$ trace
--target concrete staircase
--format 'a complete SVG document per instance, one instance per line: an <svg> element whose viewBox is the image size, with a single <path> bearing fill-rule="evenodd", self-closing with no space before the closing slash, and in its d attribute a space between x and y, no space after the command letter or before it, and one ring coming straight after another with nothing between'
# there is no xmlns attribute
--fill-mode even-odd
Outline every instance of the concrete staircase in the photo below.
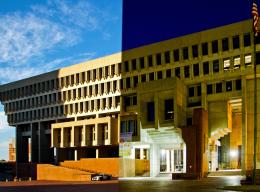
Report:
<svg viewBox="0 0 260 192"><path fill-rule="evenodd" d="M239 169L236 169L232 170L222 170L209 172L208 177L214 177L229 176L241 176L242 174L241 170Z"/></svg>

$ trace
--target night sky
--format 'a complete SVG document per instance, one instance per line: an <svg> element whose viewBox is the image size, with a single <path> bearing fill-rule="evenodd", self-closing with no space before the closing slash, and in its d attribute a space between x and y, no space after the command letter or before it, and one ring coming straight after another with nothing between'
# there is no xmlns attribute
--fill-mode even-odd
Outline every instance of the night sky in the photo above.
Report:
<svg viewBox="0 0 260 192"><path fill-rule="evenodd" d="M123 20L122 49L125 50L152 43L200 31L232 23L251 18L251 14L252 0L195 0L139 0L123 0Z"/></svg>

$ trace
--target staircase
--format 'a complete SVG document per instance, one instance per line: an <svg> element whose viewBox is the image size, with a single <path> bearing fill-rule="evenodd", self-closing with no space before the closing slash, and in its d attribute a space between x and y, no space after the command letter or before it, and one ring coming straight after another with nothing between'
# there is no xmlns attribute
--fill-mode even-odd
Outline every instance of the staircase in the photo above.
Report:
<svg viewBox="0 0 260 192"><path fill-rule="evenodd" d="M229 176L241 176L242 174L241 170L239 169L236 169L232 170L222 170L209 172L208 177L214 177Z"/></svg>

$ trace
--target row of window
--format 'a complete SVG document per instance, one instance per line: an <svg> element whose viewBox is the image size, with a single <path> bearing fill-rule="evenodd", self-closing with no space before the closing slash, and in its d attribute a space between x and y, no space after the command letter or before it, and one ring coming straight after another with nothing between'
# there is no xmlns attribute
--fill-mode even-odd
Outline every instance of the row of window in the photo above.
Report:
<svg viewBox="0 0 260 192"><path fill-rule="evenodd" d="M102 110L106 108L108 109L115 108L119 106L120 106L120 98L121 97L118 96L114 97L108 97L103 99L99 99L88 101L77 103L66 105L57 106L28 111L25 112L15 113L8 115L8 122L11 123L15 123L27 121L38 120L44 118L53 118L58 116L62 116L64 115L90 112Z"/></svg>
<svg viewBox="0 0 260 192"><path fill-rule="evenodd" d="M128 133L132 135L130 136L136 136L138 135L137 126L137 120L135 119L133 120L122 120L120 123L120 133L123 134Z"/></svg>
<svg viewBox="0 0 260 192"><path fill-rule="evenodd" d="M0 99L4 101L12 99L15 99L23 97L27 97L33 95L50 91L60 89L64 87L72 86L85 83L86 82L94 81L99 80L102 78L105 79L109 77L113 77L115 75L120 75L121 71L121 65L120 63L100 68L91 70L84 72L79 73L68 76L50 80L34 84L19 88L10 90L2 93L0 91Z"/></svg>
<svg viewBox="0 0 260 192"><path fill-rule="evenodd" d="M226 51L230 50L231 47L229 38L224 38L221 40L214 40L210 42L205 42L200 45L197 44L190 47L184 47L181 49L176 49L172 51L167 51L163 53L158 53L154 55L149 55L146 57L142 57L137 59L133 59L130 61L125 61L124 63L124 67L123 71L128 72L133 71L139 69L143 69L147 67L151 67L157 65L166 64L174 62L178 62L182 59L183 60L187 60L190 58L198 58L199 56L200 55L205 56L209 54L209 48L211 45L211 53L214 54L219 52L220 51ZM238 35L233 37L232 38L232 46L233 50L238 49L241 47L240 37ZM251 38L249 33L243 35L243 46L246 47L251 46Z"/></svg>
<svg viewBox="0 0 260 192"><path fill-rule="evenodd" d="M172 99L167 99L165 100L164 101L164 120L173 120L174 118L174 100ZM155 106L153 101L151 102L147 102L147 122L154 122L155 120Z"/></svg>
<svg viewBox="0 0 260 192"><path fill-rule="evenodd" d="M220 93L224 92L227 91L225 92L236 91L234 90L238 91L242 89L241 80L242 79L237 79L237 80L222 82L220 82L212 84L207 84L207 94Z"/></svg>

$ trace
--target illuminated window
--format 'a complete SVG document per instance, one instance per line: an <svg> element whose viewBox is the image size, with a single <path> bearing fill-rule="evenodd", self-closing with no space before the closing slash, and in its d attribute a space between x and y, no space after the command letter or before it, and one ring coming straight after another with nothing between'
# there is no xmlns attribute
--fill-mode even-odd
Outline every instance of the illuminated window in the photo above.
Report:
<svg viewBox="0 0 260 192"><path fill-rule="evenodd" d="M230 67L230 59L224 59L223 63L224 65L224 70L228 70Z"/></svg>
<svg viewBox="0 0 260 192"><path fill-rule="evenodd" d="M234 69L239 69L240 67L240 56L236 56L235 58L234 56Z"/></svg>
<svg viewBox="0 0 260 192"><path fill-rule="evenodd" d="M245 66L250 66L252 61L251 54L247 54L249 55L245 55L244 60L245 58Z"/></svg>

